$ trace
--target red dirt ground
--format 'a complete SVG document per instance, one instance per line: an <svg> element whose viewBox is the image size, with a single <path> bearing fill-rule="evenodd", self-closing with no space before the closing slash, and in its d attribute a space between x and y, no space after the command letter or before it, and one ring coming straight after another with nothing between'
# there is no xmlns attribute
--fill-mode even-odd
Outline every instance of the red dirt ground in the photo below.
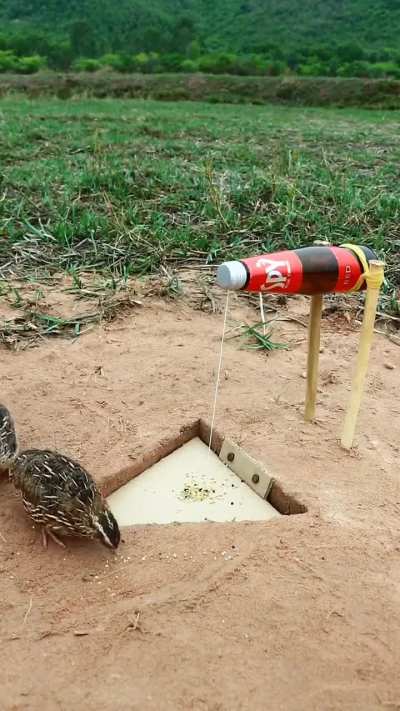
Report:
<svg viewBox="0 0 400 711"><path fill-rule="evenodd" d="M400 709L400 508L399 465L400 424L398 347L383 337L376 338L355 451L348 455L337 444L347 400L356 335L348 326L325 322L317 423L306 425L302 419L306 341L306 331L300 324L283 321L277 326L276 337L294 348L267 356L239 349L237 340L227 341L217 419L218 428L267 465L283 486L308 506L308 513L267 523L148 526L123 530L124 542L115 556L96 543L71 541L66 552L51 544L46 552L8 481L0 481L0 558L1 710L154 711L300 711ZM78 458L101 483L159 441L198 417L209 418L222 317L192 310L186 305L145 299L143 305L119 320L74 341L45 341L40 347L16 353L1 350L2 399L14 413L23 446L51 446ZM235 315L255 319L254 312L235 304ZM290 302L298 311L305 310L305 302Z"/></svg>

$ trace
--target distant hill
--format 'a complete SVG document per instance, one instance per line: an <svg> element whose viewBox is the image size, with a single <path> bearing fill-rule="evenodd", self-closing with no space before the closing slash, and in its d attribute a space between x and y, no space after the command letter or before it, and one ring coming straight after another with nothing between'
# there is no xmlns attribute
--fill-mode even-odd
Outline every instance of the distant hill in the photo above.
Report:
<svg viewBox="0 0 400 711"><path fill-rule="evenodd" d="M226 50L238 52L266 52L272 46L284 48L285 53L309 46L334 46L347 43L359 45L364 49L385 48L400 49L400 0L298 0L0 0L1 32L44 31L59 38L68 37L74 32L78 49L80 39L84 50L93 56L112 51L138 52L143 51L185 51L190 42L197 39L208 50Z"/></svg>

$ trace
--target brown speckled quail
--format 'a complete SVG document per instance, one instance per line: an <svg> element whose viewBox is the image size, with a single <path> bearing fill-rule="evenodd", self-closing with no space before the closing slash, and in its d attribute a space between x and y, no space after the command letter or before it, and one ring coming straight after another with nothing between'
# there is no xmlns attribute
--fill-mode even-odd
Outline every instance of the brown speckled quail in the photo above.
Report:
<svg viewBox="0 0 400 711"><path fill-rule="evenodd" d="M120 542L120 533L118 524L91 476L80 464L61 454L47 450L25 450L18 454L17 441L13 419L7 409L0 405L0 465L3 469L7 468L17 490L21 492L24 507L34 522L42 525L43 543L47 546L47 534L60 545L65 547L57 536L76 536L99 539L106 546L116 549Z"/></svg>
<svg viewBox="0 0 400 711"><path fill-rule="evenodd" d="M11 462L15 457L17 453L17 440L13 418L7 408L0 404L0 472L8 470Z"/></svg>

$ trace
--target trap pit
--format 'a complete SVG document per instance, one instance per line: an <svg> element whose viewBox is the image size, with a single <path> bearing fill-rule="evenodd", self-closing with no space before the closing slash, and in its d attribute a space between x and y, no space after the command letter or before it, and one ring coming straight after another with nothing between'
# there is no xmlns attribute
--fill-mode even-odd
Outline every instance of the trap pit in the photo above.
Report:
<svg viewBox="0 0 400 711"><path fill-rule="evenodd" d="M198 437L193 439L151 467L141 475L129 482L109 497L109 504L120 526L150 523L164 524L173 522L230 521L269 520L280 516L279 512L257 494L233 472Z"/></svg>
<svg viewBox="0 0 400 711"><path fill-rule="evenodd" d="M113 490L108 497L110 507L121 527L139 524L158 524L198 522L267 521L278 518L283 514L302 513L307 509L292 497L285 494L279 484L268 473L263 466L230 440L214 432L211 449L209 449L209 428L202 420L182 429L179 436L162 443L151 452L145 455L134 465L119 473Z"/></svg>

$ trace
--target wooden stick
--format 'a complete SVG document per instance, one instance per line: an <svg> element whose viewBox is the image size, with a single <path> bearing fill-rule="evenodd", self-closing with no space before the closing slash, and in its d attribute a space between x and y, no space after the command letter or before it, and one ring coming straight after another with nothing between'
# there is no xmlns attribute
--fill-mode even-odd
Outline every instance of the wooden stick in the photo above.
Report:
<svg viewBox="0 0 400 711"><path fill-rule="evenodd" d="M319 367L320 338L321 322L323 302L323 294L316 294L311 297L311 303L309 327L308 344L307 371L307 381L305 407L305 421L312 421L315 417Z"/></svg>
<svg viewBox="0 0 400 711"><path fill-rule="evenodd" d="M380 289L384 276L384 262L373 260L369 262L370 273L367 277L367 291L364 314L356 363L352 386L351 394L345 418L341 442L343 448L350 450L353 444L357 420L361 403L368 366L370 352L374 331L374 327Z"/></svg>
<svg viewBox="0 0 400 711"><path fill-rule="evenodd" d="M323 294L317 294L311 297L310 319L309 323L308 342L307 371L307 381L305 405L305 412L304 416L306 421L311 421L315 418L315 414L317 393L319 368L320 336L323 301ZM331 246L329 241L315 240L313 245L322 247Z"/></svg>

